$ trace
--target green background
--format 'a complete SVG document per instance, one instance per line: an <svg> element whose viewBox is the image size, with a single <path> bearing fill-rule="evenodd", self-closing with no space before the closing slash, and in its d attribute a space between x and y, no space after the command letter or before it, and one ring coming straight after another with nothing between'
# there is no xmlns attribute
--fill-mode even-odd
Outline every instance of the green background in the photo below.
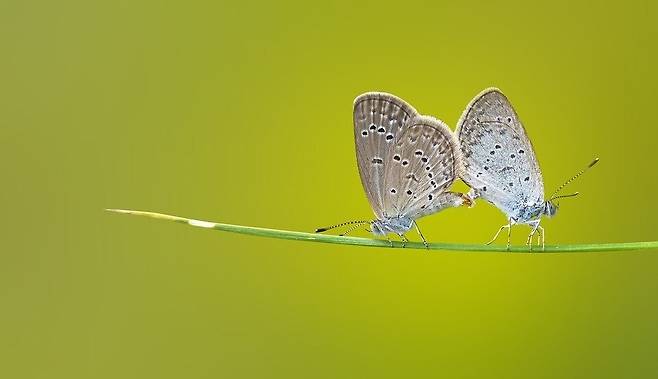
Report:
<svg viewBox="0 0 658 379"><path fill-rule="evenodd" d="M363 91L389 91L411 102L420 112L444 119L452 128L471 97L487 86L497 85L510 97L534 142L548 193L598 155L602 162L569 189L581 191L582 197L563 201L558 217L544 222L548 243L641 241L657 239L655 124L658 51L658 5L650 1L591 3L559 0L544 4L521 2L263 2L8 1L0 4L0 201L2 210L0 268L0 376L8 378L493 377L655 377L658 373L658 256L656 252L544 255L425 252L339 246L254 238L105 213L107 207L153 210L213 221L306 231L335 222L372 217L357 174L351 125L352 99ZM482 201L474 209L453 209L422 219L419 224L430 241L484 243L505 220L501 213ZM517 227L513 241L523 243L528 228Z"/></svg>

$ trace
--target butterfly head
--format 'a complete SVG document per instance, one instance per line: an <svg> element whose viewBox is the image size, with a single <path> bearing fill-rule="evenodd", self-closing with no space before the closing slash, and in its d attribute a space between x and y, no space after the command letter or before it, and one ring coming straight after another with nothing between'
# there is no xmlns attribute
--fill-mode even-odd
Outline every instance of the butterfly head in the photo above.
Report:
<svg viewBox="0 0 658 379"><path fill-rule="evenodd" d="M559 208L559 204L550 200L544 203L544 205L543 214L550 218L556 215L557 212Z"/></svg>
<svg viewBox="0 0 658 379"><path fill-rule="evenodd" d="M387 230L386 230L384 225L381 220L374 220L371 224L371 229L373 234L378 236L382 236L387 234Z"/></svg>

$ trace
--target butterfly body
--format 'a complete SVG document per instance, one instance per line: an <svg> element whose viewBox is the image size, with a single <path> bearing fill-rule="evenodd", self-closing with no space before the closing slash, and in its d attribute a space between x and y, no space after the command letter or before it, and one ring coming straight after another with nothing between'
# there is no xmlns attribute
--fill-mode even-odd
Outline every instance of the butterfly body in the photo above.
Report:
<svg viewBox="0 0 658 379"><path fill-rule="evenodd" d="M512 220L514 224L532 224L544 217L552 217L557 213L558 207L554 202L537 199L535 202L524 199L518 202L511 202L506 209L501 209L508 219ZM474 200L481 196L476 190L471 189L467 195L470 199ZM489 202L495 205L497 205L490 201Z"/></svg>
<svg viewBox="0 0 658 379"><path fill-rule="evenodd" d="M525 224L538 220L545 214L545 203L540 203L536 204L528 204L524 205L517 210L516 215L510 215L510 217L518 223Z"/></svg>
<svg viewBox="0 0 658 379"><path fill-rule="evenodd" d="M371 226L372 234L380 236L384 236L390 233L403 234L409 231L413 226L414 221L411 217L398 216L393 217L386 217L382 219L379 219L372 221Z"/></svg>

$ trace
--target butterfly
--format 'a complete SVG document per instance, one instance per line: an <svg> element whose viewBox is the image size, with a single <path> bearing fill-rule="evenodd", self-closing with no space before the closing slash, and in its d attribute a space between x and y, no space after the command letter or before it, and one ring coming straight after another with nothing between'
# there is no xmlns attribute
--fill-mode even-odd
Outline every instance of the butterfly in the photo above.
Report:
<svg viewBox="0 0 658 379"><path fill-rule="evenodd" d="M449 188L460 174L462 166L458 144L451 130L441 121L430 116L420 115L410 104L391 94L379 92L368 92L357 97L354 102L353 115L357 165L364 190L376 218L369 221L351 221L315 230L321 232L351 224L350 229L340 235L345 235L363 225L369 225L372 233L378 236L386 236L390 233L396 234L403 240L403 245L408 241L404 234L414 226L427 248L427 243L415 220L447 208L470 204L470 200L464 194L449 192Z"/></svg>
<svg viewBox="0 0 658 379"><path fill-rule="evenodd" d="M576 196L577 192L573 194L557 196L562 189L598 162L598 158L556 190L547 201L544 197L544 187L542 175L532 144L518 116L507 97L498 88L488 88L477 95L467 106L458 123L456 132L462 156L464 168L460 177L471 189L467 195L472 201L480 197L495 205L506 215L508 222L499 229L488 245L497 239L502 230L508 229L507 249L510 244L511 226L517 224L528 224L532 229L525 243L532 249L533 236L537 233L537 243L541 237L542 249L545 245L544 230L540 225L541 216L553 217L558 211L557 199Z"/></svg>

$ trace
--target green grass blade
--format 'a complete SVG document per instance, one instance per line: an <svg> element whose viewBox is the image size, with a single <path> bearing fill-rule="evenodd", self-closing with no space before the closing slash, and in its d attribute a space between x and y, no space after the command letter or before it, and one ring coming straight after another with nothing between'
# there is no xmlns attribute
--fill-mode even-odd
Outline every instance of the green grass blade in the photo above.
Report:
<svg viewBox="0 0 658 379"><path fill-rule="evenodd" d="M389 242L385 240L312 233L272 229L210 222L152 212L131 210L106 209L111 212L141 216L186 224L192 226L263 237L314 242L348 245L391 248ZM591 244L547 245L544 251L535 248L534 252L549 253L605 252L654 249L658 249L658 240L648 242L638 242ZM488 252L507 252L506 247L501 245L463 244L449 243L429 243L429 250ZM405 249L420 249L425 250L425 246L420 242L407 242ZM524 246L511 246L509 252L529 253L528 247ZM402 242L393 241L393 248L402 248Z"/></svg>

